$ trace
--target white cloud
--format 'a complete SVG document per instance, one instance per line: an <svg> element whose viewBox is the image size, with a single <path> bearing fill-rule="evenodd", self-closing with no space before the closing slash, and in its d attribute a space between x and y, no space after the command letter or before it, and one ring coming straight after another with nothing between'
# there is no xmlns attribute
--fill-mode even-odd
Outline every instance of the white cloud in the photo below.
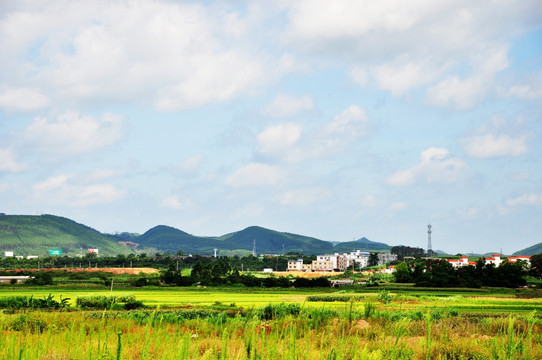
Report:
<svg viewBox="0 0 542 360"><path fill-rule="evenodd" d="M183 173L187 174L191 174L196 172L204 161L204 155L200 154L196 154L192 156L191 156L183 161L178 165L178 169Z"/></svg>
<svg viewBox="0 0 542 360"><path fill-rule="evenodd" d="M429 89L427 94L429 102L432 104L442 106L450 106L459 110L467 110L471 108L480 101L484 94L486 87L482 79L478 78L470 78L462 80L457 76L452 76L440 82Z"/></svg>
<svg viewBox="0 0 542 360"><path fill-rule="evenodd" d="M4 90L0 94L0 108L4 108L8 110L16 110L29 111L43 108L49 105L49 99L38 91L38 90L30 88L13 88Z"/></svg>
<svg viewBox="0 0 542 360"><path fill-rule="evenodd" d="M368 208L372 208L376 206L377 204L377 199L372 195L365 195L361 200L361 206Z"/></svg>
<svg viewBox="0 0 542 360"><path fill-rule="evenodd" d="M299 140L301 136L302 128L301 124L289 123L288 123L278 125L269 127L259 134L257 140L256 151L261 154L268 156L287 155L290 151L291 147L295 145Z"/></svg>
<svg viewBox="0 0 542 360"><path fill-rule="evenodd" d="M523 131L518 131L519 123L508 123L504 120L497 117L487 122L483 127L473 130L468 134L462 137L459 141L465 154L470 157L477 158L488 158L510 156L519 156L528 152L527 142L531 135Z"/></svg>
<svg viewBox="0 0 542 360"><path fill-rule="evenodd" d="M25 165L20 163L15 160L13 152L9 149L0 149L0 172L18 172L23 171L26 167Z"/></svg>
<svg viewBox="0 0 542 360"><path fill-rule="evenodd" d="M0 22L0 46L3 50L1 75L11 83L28 82L39 93L46 93L51 99L84 101L103 100L150 102L159 110L175 110L211 102L223 101L248 92L266 82L271 81L293 65L287 58L272 59L263 51L255 52L252 47L258 40L253 33L262 25L258 21L260 14L249 7L244 11L232 5L211 5L144 0L129 3L97 0L90 3L49 2L47 7L21 7L15 11L5 13Z"/></svg>
<svg viewBox="0 0 542 360"><path fill-rule="evenodd" d="M58 205L68 207L82 208L98 204L110 203L123 197L125 193L110 184L105 183L99 184L83 185L73 182L74 176L72 175L61 174L47 179L40 183L35 184L32 188L34 197L37 201L47 201L49 205Z"/></svg>
<svg viewBox="0 0 542 360"><path fill-rule="evenodd" d="M120 116L113 114L106 114L101 118L97 118L90 116L83 116L74 112L66 112L57 118L52 120L44 117L38 117L23 131L23 138L26 145L31 148L36 148L41 151L46 152L62 154L78 154L92 152L114 144L120 140L126 133L126 125L124 121Z"/></svg>
<svg viewBox="0 0 542 360"><path fill-rule="evenodd" d="M532 193L524 194L515 198L510 199L506 200L506 205L511 206L538 206L542 205L542 194L540 193L536 193Z"/></svg>
<svg viewBox="0 0 542 360"><path fill-rule="evenodd" d="M368 80L367 77L367 73L363 68L357 67L353 67L352 69L351 67L349 74L353 81L360 86L364 86L366 85Z"/></svg>
<svg viewBox="0 0 542 360"><path fill-rule="evenodd" d="M297 96L299 97L283 94L278 94L272 102L265 107L262 111L264 114L275 117L290 117L302 111L314 110L315 104L313 99L310 95Z"/></svg>
<svg viewBox="0 0 542 360"><path fill-rule="evenodd" d="M175 195L171 195L171 196L164 198L161 203L161 206L167 208L174 210L184 210L191 207L193 205L191 201L187 199L182 201L176 196Z"/></svg>
<svg viewBox="0 0 542 360"><path fill-rule="evenodd" d="M368 1L349 0L327 1L285 1L289 23L283 40L298 50L345 62L351 66L350 75L355 82L363 86L367 83L367 74L374 75L377 85L395 95L400 95L417 86L426 84L430 86L427 97L432 104L463 110L470 108L484 99L491 91L495 74L507 68L510 36L516 36L537 27L542 10L536 0L525 1L520 4L507 1L492 2L438 1L417 0L406 3L400 0Z"/></svg>
<svg viewBox="0 0 542 360"><path fill-rule="evenodd" d="M303 189L288 191L279 196L278 199L279 202L284 205L292 205L298 207L305 207L319 201L332 196L332 192L324 188L306 188Z"/></svg>
<svg viewBox="0 0 542 360"><path fill-rule="evenodd" d="M389 208L392 211L400 211L406 209L408 206L408 204L404 202L395 202L390 205Z"/></svg>
<svg viewBox="0 0 542 360"><path fill-rule="evenodd" d="M465 168L467 164L457 158L451 156L450 152L446 149L433 147L425 150L421 153L421 162L409 169L397 172L386 179L387 183L391 185L400 186L412 185L417 182L432 183L437 183L441 182L446 183L455 182L459 176L461 169Z"/></svg>
<svg viewBox="0 0 542 360"><path fill-rule="evenodd" d="M362 136L367 134L369 123L367 115L363 109L356 105L350 105L349 107L334 117L334 120L324 126L323 131L324 136L327 136L354 137Z"/></svg>
<svg viewBox="0 0 542 360"><path fill-rule="evenodd" d="M258 142L255 148L257 154L291 163L297 162L334 155L350 144L354 139L368 135L370 124L365 111L356 105L351 105L346 109L334 117L333 120L320 127L304 133L300 124L288 123L268 127L263 132L258 135Z"/></svg>
<svg viewBox="0 0 542 360"><path fill-rule="evenodd" d="M276 185L283 177L283 172L280 167L259 163L251 163L237 170L226 179L226 184L236 188L250 186L257 186Z"/></svg>
<svg viewBox="0 0 542 360"><path fill-rule="evenodd" d="M408 63L402 64L399 61L399 64L388 64L377 67L375 77L378 84L382 89L390 91L394 95L401 95L408 91L411 88L427 82L435 76L429 73L432 69L424 63Z"/></svg>
<svg viewBox="0 0 542 360"><path fill-rule="evenodd" d="M485 134L483 135L470 136L464 140L463 150L467 156L477 158L487 158L505 156L519 156L528 152L528 148L526 142L528 136L513 137L506 135L497 136L493 134Z"/></svg>

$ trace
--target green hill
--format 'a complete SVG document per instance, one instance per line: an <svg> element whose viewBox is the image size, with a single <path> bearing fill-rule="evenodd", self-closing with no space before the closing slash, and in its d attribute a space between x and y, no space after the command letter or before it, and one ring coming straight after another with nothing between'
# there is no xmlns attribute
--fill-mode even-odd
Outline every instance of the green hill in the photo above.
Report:
<svg viewBox="0 0 542 360"><path fill-rule="evenodd" d="M101 255L130 254L130 249L117 243L111 236L105 235L89 227L66 218L50 215L33 216L25 215L1 215L0 220L0 252L11 251L16 255L33 255L44 256L49 254L49 249L62 249L62 255L76 255L81 253L86 254L89 248L98 248Z"/></svg>
<svg viewBox="0 0 542 360"><path fill-rule="evenodd" d="M284 247L284 252L301 252L307 254L319 254L332 251L333 247L331 243L314 238L300 235L276 231L256 226L251 226L241 231L225 235L220 237L228 248L235 249L243 249L252 250L255 240L256 250L259 253L266 253L277 254L282 253Z"/></svg>
<svg viewBox="0 0 542 360"><path fill-rule="evenodd" d="M363 238L353 241L337 243L332 251L341 253L344 252L349 252L354 250L377 251L389 251L392 247L384 243L372 241L364 237Z"/></svg>
<svg viewBox="0 0 542 360"><path fill-rule="evenodd" d="M162 251L171 251L176 252L181 249L184 253L211 253L214 248L223 248L223 242L215 238L201 237L195 236L182 231L175 228L163 225L159 225L149 230L134 240L139 244L139 248L153 248Z"/></svg>
<svg viewBox="0 0 542 360"><path fill-rule="evenodd" d="M305 254L320 254L358 250L390 250L388 245L371 241L365 238L345 243L334 243L302 235L276 231L256 226L252 226L240 231L216 237L195 236L170 226L160 225L152 228L141 235L127 232L114 234L103 234L89 227L66 218L50 215L33 216L23 215L0 215L0 252L12 251L17 255L34 255L43 256L48 255L50 249L61 249L63 255L75 256L81 254L86 254L88 248L98 248L101 256L132 253L131 247L141 251L177 252L181 250L186 254L212 254L214 249L223 250L239 250L252 251L255 242L257 254L278 254L292 252L299 252Z"/></svg>
<svg viewBox="0 0 542 360"><path fill-rule="evenodd" d="M542 253L542 242L529 247L518 251L512 254L515 256L520 255L534 255Z"/></svg>
<svg viewBox="0 0 542 360"><path fill-rule="evenodd" d="M364 250L389 250L391 246L371 241L365 238L350 242L337 244L302 235L276 231L256 226L252 226L240 231L227 234L217 237L198 237L168 226L160 225L149 230L135 240L140 245L138 249L144 251L145 248L152 248L161 251L169 251L174 252L181 250L186 253L212 254L214 248L221 250L247 250L252 251L255 242L257 254L276 254L292 252L300 252L306 254L320 254L338 252L346 252L359 249Z"/></svg>

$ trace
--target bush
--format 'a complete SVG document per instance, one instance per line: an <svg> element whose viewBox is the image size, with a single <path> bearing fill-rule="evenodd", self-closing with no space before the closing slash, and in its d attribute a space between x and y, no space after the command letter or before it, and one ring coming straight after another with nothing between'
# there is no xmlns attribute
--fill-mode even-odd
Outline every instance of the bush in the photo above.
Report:
<svg viewBox="0 0 542 360"><path fill-rule="evenodd" d="M78 297L76 300L76 304L78 308L85 309L91 309L102 310L106 309L121 310L130 310L137 309L145 307L142 301L136 300L135 296L92 296L88 297Z"/></svg>

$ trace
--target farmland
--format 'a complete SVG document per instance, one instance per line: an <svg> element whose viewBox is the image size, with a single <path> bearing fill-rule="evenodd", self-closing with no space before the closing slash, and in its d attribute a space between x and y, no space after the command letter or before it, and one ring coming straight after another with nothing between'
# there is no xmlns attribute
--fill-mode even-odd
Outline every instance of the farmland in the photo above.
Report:
<svg viewBox="0 0 542 360"><path fill-rule="evenodd" d="M407 359L440 358L445 359L478 358L526 359L542 357L542 303L536 290L449 290L402 288L380 288L310 289L190 288L164 287L126 288L111 291L102 286L94 289L71 287L35 287L1 286L0 300L20 296L39 298L70 298L69 306L59 310L35 309L4 309L0 319L0 359L194 359ZM84 296L133 296L147 307L129 311L117 309L92 310L77 308L75 300Z"/></svg>

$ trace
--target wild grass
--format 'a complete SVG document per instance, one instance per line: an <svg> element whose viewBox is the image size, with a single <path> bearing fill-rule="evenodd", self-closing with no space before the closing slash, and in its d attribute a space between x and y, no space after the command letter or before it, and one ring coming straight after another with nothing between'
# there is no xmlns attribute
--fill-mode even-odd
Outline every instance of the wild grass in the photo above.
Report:
<svg viewBox="0 0 542 360"><path fill-rule="evenodd" d="M419 316L402 316L397 318L377 309L367 318L365 311L354 310L348 303L344 311L322 308L313 308L286 303L269 305L259 308L244 309L233 307L229 311L206 308L192 308L169 310L46 312L40 310L0 315L0 358L5 359L277 359L517 359L533 359L542 357L542 321L533 314L515 317L474 318L426 312Z"/></svg>

